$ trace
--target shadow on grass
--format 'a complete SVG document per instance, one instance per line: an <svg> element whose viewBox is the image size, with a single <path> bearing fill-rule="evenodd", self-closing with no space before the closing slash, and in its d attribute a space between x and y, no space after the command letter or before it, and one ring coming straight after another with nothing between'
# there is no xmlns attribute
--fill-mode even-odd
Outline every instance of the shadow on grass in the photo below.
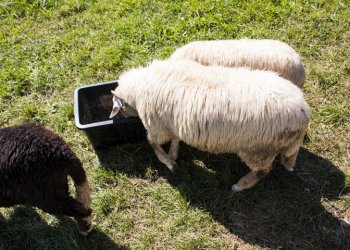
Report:
<svg viewBox="0 0 350 250"><path fill-rule="evenodd" d="M296 172L289 173L279 164L279 159L275 160L273 169L268 176L251 189L238 193L231 192L229 188L250 170L238 158L232 155L214 155L203 152L182 144L178 160L178 164L182 171L174 176L157 160L152 149L144 143L125 145L97 152L103 167L124 173L132 177L146 178L151 180L163 176L194 206L211 213L214 219L223 225L232 233L246 242L264 247L281 247L285 249L348 249L350 242L350 231L341 227L337 218L327 211L321 202L326 199L331 201L339 199L350 190L345 188L345 176L338 168L329 161L312 153L305 149L301 150L298 158Z"/></svg>
<svg viewBox="0 0 350 250"><path fill-rule="evenodd" d="M6 221L0 221L0 249L8 250L15 249L63 249L67 250L74 249L92 249L90 250L99 249L114 250L118 249L125 250L129 248L117 245L102 232L97 229L93 229L90 234L86 237L83 236L78 232L75 220L69 217L63 216L57 216L58 222L51 226L47 224L34 209L21 206L16 206L14 211Z"/></svg>

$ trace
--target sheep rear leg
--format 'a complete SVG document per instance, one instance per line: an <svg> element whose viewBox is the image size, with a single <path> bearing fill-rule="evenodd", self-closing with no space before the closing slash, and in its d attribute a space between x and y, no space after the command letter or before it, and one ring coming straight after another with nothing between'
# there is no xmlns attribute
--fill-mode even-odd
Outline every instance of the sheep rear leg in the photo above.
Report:
<svg viewBox="0 0 350 250"><path fill-rule="evenodd" d="M294 170L295 165L298 153L299 152L295 152L295 153L289 156L282 155L281 158L281 162L282 164L288 172L293 172Z"/></svg>
<svg viewBox="0 0 350 250"><path fill-rule="evenodd" d="M294 169L298 153L303 141L306 132L305 129L301 129L303 130L298 131L298 133L294 134L293 132L294 136L292 135L290 139L291 140L289 145L281 152L281 164L284 166L287 171L292 172L294 171Z"/></svg>
<svg viewBox="0 0 350 250"><path fill-rule="evenodd" d="M168 154L170 159L174 161L178 158L178 154L179 146L180 141L177 139L173 139L171 142L170 148L169 150L169 154Z"/></svg>
<svg viewBox="0 0 350 250"><path fill-rule="evenodd" d="M299 145L292 147L285 151L281 153L281 163L285 168L288 172L293 172L294 170L295 165L296 161L300 146Z"/></svg>
<svg viewBox="0 0 350 250"><path fill-rule="evenodd" d="M257 183L264 177L266 176L269 171L260 170L258 171L251 171L239 180L238 183L234 184L231 188L231 190L237 192L242 191L246 189L248 189L252 187Z"/></svg>
<svg viewBox="0 0 350 250"><path fill-rule="evenodd" d="M177 165L175 161L170 158L169 156L163 149L159 144L154 143L150 143L150 144L154 150L159 160L166 165L171 172L174 172Z"/></svg>
<svg viewBox="0 0 350 250"><path fill-rule="evenodd" d="M272 167L272 163L276 155L277 154L266 154L266 152L261 152L257 153L241 153L239 154L241 158L248 166L252 170L244 176L235 184L231 188L231 190L238 192L252 187L267 175L270 171Z"/></svg>

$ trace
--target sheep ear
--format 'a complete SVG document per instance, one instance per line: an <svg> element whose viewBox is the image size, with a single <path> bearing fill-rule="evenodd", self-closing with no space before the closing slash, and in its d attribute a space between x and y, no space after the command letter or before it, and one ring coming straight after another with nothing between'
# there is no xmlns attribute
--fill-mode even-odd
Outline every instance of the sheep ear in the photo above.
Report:
<svg viewBox="0 0 350 250"><path fill-rule="evenodd" d="M111 93L115 96L117 96L117 93L113 90L111 90Z"/></svg>
<svg viewBox="0 0 350 250"><path fill-rule="evenodd" d="M113 103L113 107L109 117L110 119L116 116L121 108L122 108L123 105L120 99L116 97L115 98Z"/></svg>

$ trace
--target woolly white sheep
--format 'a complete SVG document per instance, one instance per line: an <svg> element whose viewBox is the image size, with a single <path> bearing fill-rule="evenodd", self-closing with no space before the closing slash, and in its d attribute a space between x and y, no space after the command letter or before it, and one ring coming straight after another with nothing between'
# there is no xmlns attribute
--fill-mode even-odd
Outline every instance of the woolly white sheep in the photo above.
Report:
<svg viewBox="0 0 350 250"><path fill-rule="evenodd" d="M305 79L305 72L304 67L299 56L294 49L285 43L275 40L270 40L266 39L262 40L248 39L242 39L240 40L226 40L204 41L198 41L192 42L179 48L171 55L170 59L185 59L192 60L204 65L213 66L213 65L231 67L248 67L254 69L273 71L277 73L284 78L291 81L300 88L303 86Z"/></svg>
<svg viewBox="0 0 350 250"><path fill-rule="evenodd" d="M254 71L244 68L228 68L217 66L204 66L192 61L184 60L180 61L169 60L153 62L149 67L132 69L121 75L118 81L119 85L113 92L114 103L120 102L112 110L111 116L116 115L119 109L120 104L129 106L136 109L148 133L148 139L160 161L167 165L170 170L175 169L179 140L205 151L216 153L237 153L242 160L247 164L251 171L236 184L232 186L232 190L239 191L250 188L270 171L273 160L278 154L282 154L282 163L288 171L293 171L297 155L310 119L309 109L300 89L287 80L280 77L275 73L266 71ZM170 151L167 155L160 145L171 141Z"/></svg>
<svg viewBox="0 0 350 250"><path fill-rule="evenodd" d="M72 216L76 219L79 229L83 235L87 235L91 230L91 211L90 207L91 201L89 184L84 170L80 161L66 143L57 135L42 126L30 123L12 127L0 128L0 206L8 207L21 204L31 206L35 206L46 212L63 215ZM69 195L68 181L67 176L71 176L75 184L77 198L75 199Z"/></svg>

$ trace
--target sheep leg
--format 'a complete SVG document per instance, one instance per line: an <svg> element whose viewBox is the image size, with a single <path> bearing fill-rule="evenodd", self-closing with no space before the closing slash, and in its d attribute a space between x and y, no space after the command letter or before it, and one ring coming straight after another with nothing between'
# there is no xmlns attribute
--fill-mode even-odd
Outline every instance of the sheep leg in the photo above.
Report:
<svg viewBox="0 0 350 250"><path fill-rule="evenodd" d="M281 158L281 162L282 164L288 172L293 172L294 170L295 165L298 153L298 152L295 153L290 156L288 156L282 155Z"/></svg>
<svg viewBox="0 0 350 250"><path fill-rule="evenodd" d="M236 191L236 192L251 188L258 182L268 174L272 167L272 163L276 155L270 152L266 152L258 150L254 152L240 152L239 155L243 161L247 164L251 171L239 180L237 184L236 184L231 187L232 191Z"/></svg>
<svg viewBox="0 0 350 250"><path fill-rule="evenodd" d="M302 144L302 142L306 132L305 129L303 130L298 131L298 133L293 133L293 135L289 138L291 139L290 143L281 153L281 163L285 168L288 171L293 173L294 169L298 153L300 148Z"/></svg>
<svg viewBox="0 0 350 250"><path fill-rule="evenodd" d="M235 184L231 187L232 191L234 191L238 192L243 190L248 189L252 187L258 182L265 176L266 176L269 171L260 170L258 171L251 171L239 180L237 184Z"/></svg>
<svg viewBox="0 0 350 250"><path fill-rule="evenodd" d="M173 139L171 142L171 143L169 151L169 156L171 160L175 161L178 157L179 143L181 142L177 139Z"/></svg>
<svg viewBox="0 0 350 250"><path fill-rule="evenodd" d="M150 143L150 144L154 150L159 160L167 166L170 171L174 172L177 165L175 161L170 158L169 156L163 149L159 144L154 143Z"/></svg>
<svg viewBox="0 0 350 250"><path fill-rule="evenodd" d="M291 148L284 152L282 152L281 157L281 163L285 168L287 171L292 172L294 171L294 169L296 161L300 146L299 145L298 143L297 147L295 147Z"/></svg>

